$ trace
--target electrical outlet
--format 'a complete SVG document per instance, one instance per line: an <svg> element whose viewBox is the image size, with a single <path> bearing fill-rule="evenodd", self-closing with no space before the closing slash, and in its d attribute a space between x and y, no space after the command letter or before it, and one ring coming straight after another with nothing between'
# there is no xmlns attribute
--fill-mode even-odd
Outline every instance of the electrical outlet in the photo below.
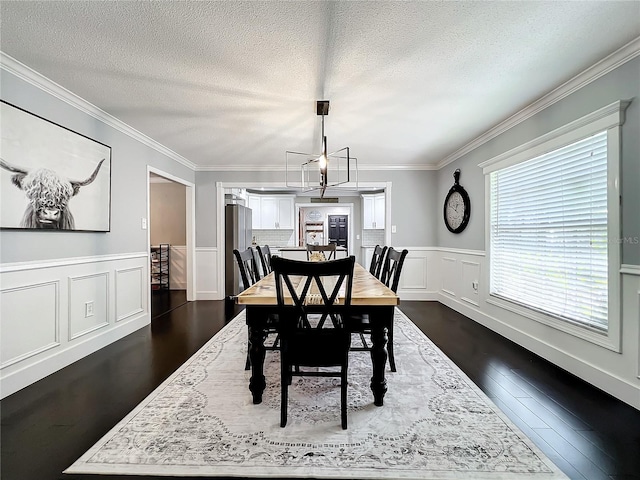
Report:
<svg viewBox="0 0 640 480"><path fill-rule="evenodd" d="M147 228L147 219L145 218L141 218L141 229L146 230Z"/></svg>
<svg viewBox="0 0 640 480"><path fill-rule="evenodd" d="M360 240L360 236L358 233L356 236L357 241L358 240Z"/></svg>
<svg viewBox="0 0 640 480"><path fill-rule="evenodd" d="M85 319L94 315L94 302L92 301L87 301L89 302L85 302Z"/></svg>
<svg viewBox="0 0 640 480"><path fill-rule="evenodd" d="M397 233L397 230L396 225L392 225L391 228L391 232L393 233Z"/></svg>

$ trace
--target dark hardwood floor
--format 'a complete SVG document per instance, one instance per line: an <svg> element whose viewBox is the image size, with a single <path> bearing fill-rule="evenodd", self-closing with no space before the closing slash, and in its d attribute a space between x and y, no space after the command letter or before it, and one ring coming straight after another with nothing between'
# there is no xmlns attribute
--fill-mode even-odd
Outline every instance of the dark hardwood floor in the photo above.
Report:
<svg viewBox="0 0 640 480"><path fill-rule="evenodd" d="M68 467L206 342L238 311L223 301L188 302L153 319L152 324L1 401L1 455L0 476L3 480L106 479L138 479L142 477L62 475L61 471ZM640 480L640 411L628 406L439 303L404 301L400 307L571 479Z"/></svg>
<svg viewBox="0 0 640 480"><path fill-rule="evenodd" d="M152 319L165 314L170 311L180 306L184 305L187 301L186 294L186 290L151 290L151 315Z"/></svg>

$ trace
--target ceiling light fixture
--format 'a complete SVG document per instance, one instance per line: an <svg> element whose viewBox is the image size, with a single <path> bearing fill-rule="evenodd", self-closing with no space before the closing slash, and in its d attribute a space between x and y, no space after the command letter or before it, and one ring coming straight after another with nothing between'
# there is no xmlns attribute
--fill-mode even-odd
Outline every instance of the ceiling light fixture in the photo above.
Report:
<svg viewBox="0 0 640 480"><path fill-rule="evenodd" d="M327 138L325 134L324 121L329 111L329 100L319 100L317 104L317 115L321 116L321 154L314 154L286 151L286 186L291 187L301 187L303 191L320 190L320 197L322 198L327 187L334 187L351 182L351 171L355 173L355 186L357 190L357 159L350 156L348 146L331 153L327 153Z"/></svg>

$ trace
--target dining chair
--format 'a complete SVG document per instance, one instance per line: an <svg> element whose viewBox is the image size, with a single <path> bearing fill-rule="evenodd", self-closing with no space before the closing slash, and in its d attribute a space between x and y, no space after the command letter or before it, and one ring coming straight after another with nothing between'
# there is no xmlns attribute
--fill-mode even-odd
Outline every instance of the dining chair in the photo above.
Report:
<svg viewBox="0 0 640 480"><path fill-rule="evenodd" d="M271 263L271 254L269 246L265 245L266 246L257 246L257 249L261 263L263 276L265 276L272 272Z"/></svg>
<svg viewBox="0 0 640 480"><path fill-rule="evenodd" d="M388 248L387 246L381 247L380 245L376 245L374 249L369 270L371 274L380 280L380 276L385 258L385 255Z"/></svg>
<svg viewBox="0 0 640 480"><path fill-rule="evenodd" d="M312 252L320 252L325 258L325 260L332 260L336 258L336 243L331 243L327 245L307 245L307 260L310 260Z"/></svg>
<svg viewBox="0 0 640 480"><path fill-rule="evenodd" d="M408 254L408 250L397 251L392 247L388 247L387 253L381 275L379 280L397 294L400 277L405 258ZM359 335L362 343L362 347L351 347L351 351L367 351L371 352L372 346L366 342L365 334L371 335L371 326L369 316L365 314L356 316L352 314L351 323L353 326L353 331ZM387 335L388 340L387 344L388 358L391 371L396 372L396 367L394 353L394 345L393 336L394 325L392 316Z"/></svg>
<svg viewBox="0 0 640 480"><path fill-rule="evenodd" d="M243 285L244 290L248 289L261 278L258 268L253 248L250 247L241 252L236 249L232 250L236 259ZM265 329L266 335L275 334L275 340L269 345L265 345L266 350L279 350L279 336L276 328L277 316L270 315L267 319ZM245 365L245 370L249 370L251 365L249 351L250 345L248 341L247 353Z"/></svg>
<svg viewBox="0 0 640 480"><path fill-rule="evenodd" d="M348 359L351 337L350 330L346 328L351 304L355 256L324 262L313 262L297 261L274 256L271 261L275 276L276 292L280 324L281 352L281 428L287 425L288 390L294 376L339 377L341 384L341 427L347 429L347 383ZM313 370L304 370L310 366ZM340 367L338 372L334 367Z"/></svg>

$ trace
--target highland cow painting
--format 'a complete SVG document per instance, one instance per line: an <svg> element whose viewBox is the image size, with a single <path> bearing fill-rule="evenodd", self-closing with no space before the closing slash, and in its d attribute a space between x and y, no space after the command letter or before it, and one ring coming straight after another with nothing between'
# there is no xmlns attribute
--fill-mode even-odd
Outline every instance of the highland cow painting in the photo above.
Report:
<svg viewBox="0 0 640 480"><path fill-rule="evenodd" d="M7 229L108 232L110 228L110 201L111 151L110 147L0 100L0 228Z"/></svg>

